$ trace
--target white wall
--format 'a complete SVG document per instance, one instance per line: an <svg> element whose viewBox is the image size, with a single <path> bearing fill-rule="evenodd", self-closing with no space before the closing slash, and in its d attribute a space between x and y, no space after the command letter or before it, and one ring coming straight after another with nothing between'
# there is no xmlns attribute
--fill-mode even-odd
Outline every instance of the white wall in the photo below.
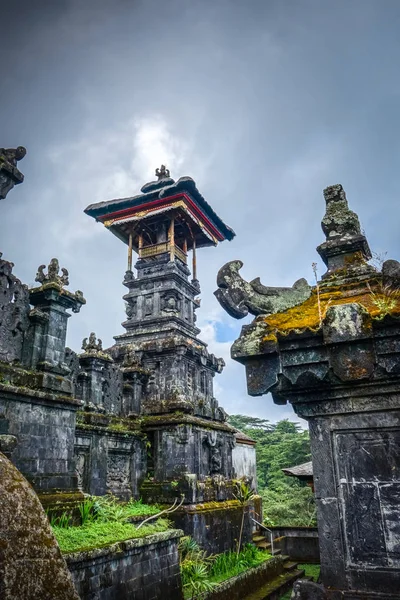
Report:
<svg viewBox="0 0 400 600"><path fill-rule="evenodd" d="M257 489L256 466L256 457L255 446L241 443L238 440L232 453L233 465L236 479L244 476L250 478L251 482L250 484L252 488Z"/></svg>

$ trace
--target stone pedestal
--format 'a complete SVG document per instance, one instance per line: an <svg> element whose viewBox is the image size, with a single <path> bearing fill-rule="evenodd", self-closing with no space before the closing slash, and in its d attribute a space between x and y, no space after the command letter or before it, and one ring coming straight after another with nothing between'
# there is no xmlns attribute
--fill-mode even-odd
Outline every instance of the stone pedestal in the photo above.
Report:
<svg viewBox="0 0 400 600"><path fill-rule="evenodd" d="M299 583L295 598L400 598L400 262L385 261L381 273L368 264L370 253L366 239L361 233L357 216L348 209L346 197L341 186L334 186L324 191L327 209L322 225L328 240L318 248L328 270L303 302L293 297L281 312L266 311L268 298L289 293L281 288L266 288L256 280L249 285L255 294L265 297L256 303L248 301L245 292L239 301L258 316L251 325L243 327L241 335L232 348L232 357L245 364L249 394L255 395L271 392L274 402L281 405L290 402L298 415L309 422L320 545L322 589L310 590L307 583ZM232 314L237 288L230 292L229 281L221 296Z"/></svg>

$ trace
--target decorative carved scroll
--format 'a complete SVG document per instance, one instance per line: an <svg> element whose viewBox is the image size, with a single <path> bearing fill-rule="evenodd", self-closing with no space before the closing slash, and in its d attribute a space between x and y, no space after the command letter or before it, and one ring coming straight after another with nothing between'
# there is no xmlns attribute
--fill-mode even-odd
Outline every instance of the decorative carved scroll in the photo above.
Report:
<svg viewBox="0 0 400 600"><path fill-rule="evenodd" d="M12 273L13 263L1 259L2 254L0 252L0 360L7 362L20 361L22 356L22 349L24 334L29 325L29 315L30 309L28 288L24 285Z"/></svg>
<svg viewBox="0 0 400 600"><path fill-rule="evenodd" d="M250 282L245 281L238 273L244 264L239 260L226 263L218 272L217 279L218 289L214 293L221 305L232 317L240 319L246 316L249 312L254 315L266 314L272 314L283 311L302 303L311 296L311 288L305 279L298 279L291 288L279 287L267 287L261 284L258 277Z"/></svg>

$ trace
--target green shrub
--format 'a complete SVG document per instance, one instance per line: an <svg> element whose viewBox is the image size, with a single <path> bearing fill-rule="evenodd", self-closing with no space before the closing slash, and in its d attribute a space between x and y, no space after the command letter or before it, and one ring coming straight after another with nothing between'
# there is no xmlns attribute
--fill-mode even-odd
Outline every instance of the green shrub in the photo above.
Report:
<svg viewBox="0 0 400 600"><path fill-rule="evenodd" d="M207 556L206 554L193 539L187 537L182 539L179 548L181 559L181 567L182 581L186 599L197 597L195 595L208 591L223 581L261 564L272 557L267 551L260 550L251 544L246 544L238 556L235 551L226 552L215 556Z"/></svg>

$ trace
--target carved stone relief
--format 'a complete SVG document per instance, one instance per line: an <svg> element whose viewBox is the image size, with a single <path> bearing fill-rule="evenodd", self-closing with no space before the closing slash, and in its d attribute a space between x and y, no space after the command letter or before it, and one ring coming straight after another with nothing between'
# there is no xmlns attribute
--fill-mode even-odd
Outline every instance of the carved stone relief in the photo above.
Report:
<svg viewBox="0 0 400 600"><path fill-rule="evenodd" d="M107 490L117 495L120 493L124 493L129 487L130 479L129 475L130 467L130 458L128 454L118 454L110 451L107 458L107 476L106 480Z"/></svg>
<svg viewBox="0 0 400 600"><path fill-rule="evenodd" d="M22 349L24 334L28 328L29 324L29 316L30 309L28 288L24 285L12 273L13 263L1 259L1 252L0 255L0 360L8 362L20 361L22 356Z"/></svg>

